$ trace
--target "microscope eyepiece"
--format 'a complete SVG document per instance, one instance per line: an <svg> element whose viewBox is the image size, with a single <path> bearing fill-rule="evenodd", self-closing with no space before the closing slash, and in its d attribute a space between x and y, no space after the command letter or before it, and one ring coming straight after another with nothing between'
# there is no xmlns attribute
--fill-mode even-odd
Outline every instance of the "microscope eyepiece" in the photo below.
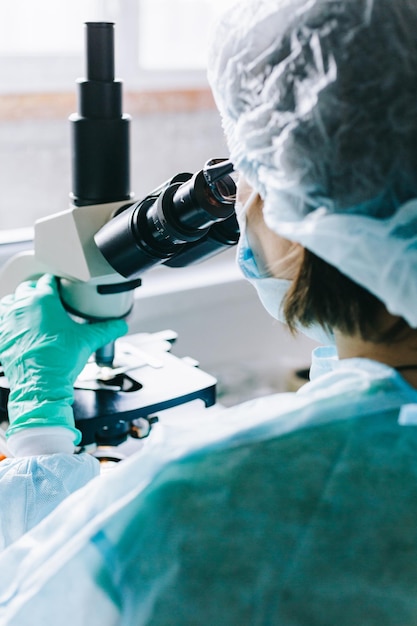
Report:
<svg viewBox="0 0 417 626"><path fill-rule="evenodd" d="M86 79L90 81L114 82L114 24L109 22L86 22Z"/></svg>
<svg viewBox="0 0 417 626"><path fill-rule="evenodd" d="M231 175L234 170L233 164L230 160L218 159L212 159L207 161L202 171L206 181L213 195L221 202L225 204L231 204L234 206L236 199L236 186L234 178Z"/></svg>
<svg viewBox="0 0 417 626"><path fill-rule="evenodd" d="M122 82L115 79L114 36L114 24L109 22L87 22L85 25L86 77L77 81L78 93L77 113L70 115L72 151L72 186L71 199L76 206L84 206L130 199L130 116L123 114L122 89Z"/></svg>
<svg viewBox="0 0 417 626"><path fill-rule="evenodd" d="M187 173L178 175L168 181L141 201L127 207L102 227L95 236L95 242L106 259L116 271L126 278L138 277L145 271L158 264L163 264L180 267L207 258L227 247L237 243L239 234L234 208L236 190L232 163L225 159L212 159L205 164L204 168L193 175ZM215 226L222 224L222 229Z"/></svg>

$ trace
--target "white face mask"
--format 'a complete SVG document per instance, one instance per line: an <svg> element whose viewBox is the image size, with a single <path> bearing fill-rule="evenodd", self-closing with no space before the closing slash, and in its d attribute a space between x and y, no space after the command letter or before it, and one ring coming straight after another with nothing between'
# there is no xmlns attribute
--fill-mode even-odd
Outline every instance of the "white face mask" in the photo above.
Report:
<svg viewBox="0 0 417 626"><path fill-rule="evenodd" d="M241 224L241 233L238 245L237 256L237 261L240 269L249 282L254 286L263 305L267 312L275 319L285 324L285 321L282 310L282 303L291 284L290 280L273 277L265 273L260 273L252 250L249 245L244 225L245 224ZM299 326L298 330L311 339L325 345L334 344L334 338L333 334L329 334L319 325L315 325L308 328Z"/></svg>

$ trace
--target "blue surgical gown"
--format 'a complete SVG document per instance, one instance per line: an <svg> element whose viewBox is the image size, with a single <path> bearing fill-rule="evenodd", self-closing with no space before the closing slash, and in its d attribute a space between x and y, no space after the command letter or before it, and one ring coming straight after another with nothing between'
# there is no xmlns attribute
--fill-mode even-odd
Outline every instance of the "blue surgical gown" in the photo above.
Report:
<svg viewBox="0 0 417 626"><path fill-rule="evenodd" d="M287 625L324 626L410 626L417 623L417 393L392 368L366 359L321 360L314 379L295 394L278 394L241 405L167 434L158 429L146 447L114 470L92 480L59 505L57 509L0 555L0 571L7 572L0 591L0 624L43 624L111 626L223 626Z"/></svg>

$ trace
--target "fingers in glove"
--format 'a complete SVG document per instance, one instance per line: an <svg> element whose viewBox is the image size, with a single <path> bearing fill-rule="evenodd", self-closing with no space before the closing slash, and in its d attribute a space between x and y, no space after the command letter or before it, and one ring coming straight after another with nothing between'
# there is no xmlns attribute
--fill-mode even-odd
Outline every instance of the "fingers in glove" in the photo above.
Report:
<svg viewBox="0 0 417 626"><path fill-rule="evenodd" d="M80 332L83 334L84 338L88 343L92 352L93 352L107 344L126 334L128 329L128 326L125 320L119 319L121 320L111 320L103 322L96 322L88 324L84 324L80 326Z"/></svg>

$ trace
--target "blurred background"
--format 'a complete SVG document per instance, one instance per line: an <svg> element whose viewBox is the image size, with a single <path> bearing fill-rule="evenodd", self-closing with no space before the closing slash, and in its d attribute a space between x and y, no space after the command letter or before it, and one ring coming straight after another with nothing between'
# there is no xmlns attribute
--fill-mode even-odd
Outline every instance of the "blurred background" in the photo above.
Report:
<svg viewBox="0 0 417 626"><path fill-rule="evenodd" d="M115 23L115 76L123 80L124 112L131 115L131 188L138 200L176 173L198 171L209 157L228 157L220 120L206 80L206 52L208 35L217 16L236 0L58 0L15 0L0 3L0 257L10 249L10 242L30 237L35 219L68 209L71 183L70 125L67 117L76 110L76 80L85 77L84 21L109 21ZM137 290L137 303L129 321L132 332L152 332L172 327L180 335L174 351L196 358L204 369L219 377L219 395L227 405L270 391L284 391L293 371L308 365L311 343L303 339L295 340L263 310L252 287L243 280L235 265L235 248L199 266L179 270L157 268L144 277L143 286Z"/></svg>
<svg viewBox="0 0 417 626"><path fill-rule="evenodd" d="M131 158L132 164L132 189L139 199L176 172L198 170L209 156L224 156L226 151L219 119L208 88L205 71L207 35L219 12L231 4L231 0L59 0L14 0L0 5L0 230L32 226L35 219L67 208L70 188L70 148L68 116L76 110L76 80L85 76L84 21L115 21L115 58L116 76L124 82L124 112L132 116Z"/></svg>

